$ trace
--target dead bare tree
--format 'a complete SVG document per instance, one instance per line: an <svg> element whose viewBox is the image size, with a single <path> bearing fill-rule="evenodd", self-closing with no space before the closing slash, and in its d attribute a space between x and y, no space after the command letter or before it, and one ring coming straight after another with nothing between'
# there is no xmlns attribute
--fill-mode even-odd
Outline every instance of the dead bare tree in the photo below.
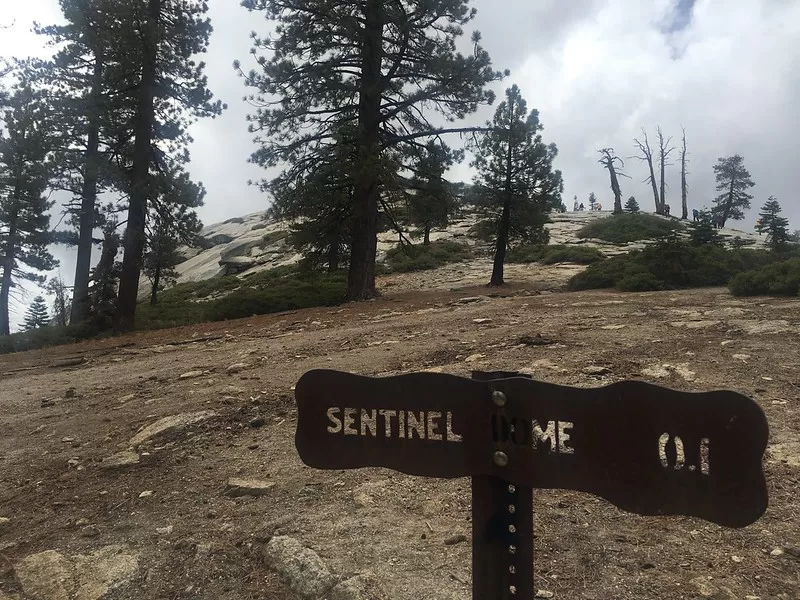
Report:
<svg viewBox="0 0 800 600"><path fill-rule="evenodd" d="M662 212L658 214L665 214L666 210L665 187L666 189L665 174L665 167L673 164L667 162L669 155L676 149L669 146L672 138L670 137L665 140L663 133L660 126L657 126L657 132L659 143L660 180L660 201Z"/></svg>
<svg viewBox="0 0 800 600"><path fill-rule="evenodd" d="M682 134L683 132L682 140L681 163L681 183L682 205L682 214L681 218L684 220L688 219L688 210L687 197L688 187L686 179L688 172L686 168L687 160L687 153L685 129L682 127Z"/></svg>
<svg viewBox="0 0 800 600"><path fill-rule="evenodd" d="M647 135L646 130L642 128L644 138L643 142L637 139L633 139L640 151L642 155L634 157L648 164L649 172L649 176L643 181L651 183L654 196L655 208L656 214L663 214L664 210L659 197L653 163L653 155Z"/></svg>
<svg viewBox="0 0 800 600"><path fill-rule="evenodd" d="M621 199L622 195L618 177L630 177L617 168L615 163L619 163L620 167L624 167L624 161L620 158L616 156L613 148L604 148L598 151L602 157L598 162L603 165L609 172L611 187L615 198L613 214L621 214L623 210Z"/></svg>

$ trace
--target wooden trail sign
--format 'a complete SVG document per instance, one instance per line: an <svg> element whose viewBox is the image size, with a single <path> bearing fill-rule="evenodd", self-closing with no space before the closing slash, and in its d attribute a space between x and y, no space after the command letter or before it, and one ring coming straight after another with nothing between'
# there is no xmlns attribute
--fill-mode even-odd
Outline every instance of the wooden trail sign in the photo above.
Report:
<svg viewBox="0 0 800 600"><path fill-rule="evenodd" d="M763 411L753 400L732 391L682 392L639 381L623 381L599 388L579 388L540 382L511 374L476 374L475 379L435 373L415 373L378 379L329 370L312 370L303 375L295 387L298 415L296 446L303 463L319 469L389 468L411 475L442 478L473 477L473 522L477 511L490 522L486 511L513 505L519 525L509 525L508 515L502 516L502 532L493 537L488 530L473 531L473 558L481 551L480 544L529 552L532 570L531 488L574 489L598 495L624 510L643 515L682 515L698 517L727 527L743 527L756 521L767 508L767 490L761 462L768 438L768 425ZM532 598L532 578L508 587L508 576L478 576L486 561L473 562L474 598L489 598L488 592L476 590L494 578L517 598Z"/></svg>

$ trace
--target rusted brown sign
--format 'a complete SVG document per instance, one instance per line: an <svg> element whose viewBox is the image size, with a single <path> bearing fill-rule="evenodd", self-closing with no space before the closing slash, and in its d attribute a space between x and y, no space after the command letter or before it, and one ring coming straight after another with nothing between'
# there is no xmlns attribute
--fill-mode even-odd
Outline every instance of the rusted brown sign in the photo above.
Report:
<svg viewBox="0 0 800 600"><path fill-rule="evenodd" d="M622 509L644 515L683 515L699 517L728 527L742 527L756 521L767 508L767 492L761 464L769 433L765 415L756 402L732 391L682 392L638 381L626 381L591 389L563 386L517 377L478 381L445 374L417 373L384 378L373 378L327 370L316 370L306 373L297 384L298 423L295 444L302 460L309 466L322 469L385 467L413 475L443 478L492 476L523 487L580 490L603 497Z"/></svg>

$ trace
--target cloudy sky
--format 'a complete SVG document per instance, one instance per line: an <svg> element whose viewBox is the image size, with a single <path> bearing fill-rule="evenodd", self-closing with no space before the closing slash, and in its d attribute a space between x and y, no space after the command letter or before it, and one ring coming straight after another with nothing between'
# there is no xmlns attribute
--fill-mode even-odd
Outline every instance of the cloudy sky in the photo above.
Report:
<svg viewBox="0 0 800 600"><path fill-rule="evenodd" d="M798 163L796 138L800 123L800 0L473 0L479 12L474 24L498 69L511 69L511 77L496 86L499 94L511 83L519 84L530 108L539 108L546 141L559 145L558 167L564 172L566 203L571 207L573 195L584 201L593 190L605 208L613 204L607 174L597 162L599 148L612 147L625 161L630 179L622 180L623 198L635 195L643 209L653 210L652 195L644 181L646 165L626 158L635 154L633 139L646 127L652 142L657 124L677 142L686 128L690 165L690 209L709 205L715 194L712 167L718 157L741 153L755 183L753 211L738 227L752 230L756 211L771 194L778 198L794 229L800 228L800 209L793 180ZM246 70L252 65L248 32L266 33L268 25L260 13L249 13L235 0L212 0L210 14L214 30L207 60L210 89L230 107L222 117L194 125L191 172L208 190L205 207L198 211L206 224L265 208L269 200L246 182L271 174L246 163L253 146L244 120L249 108L241 101L246 89L232 68L233 59L241 59ZM0 23L13 26L0 32L0 56L43 55L41 40L29 33L32 20L53 24L61 18L57 0L28 0L4 6ZM674 215L680 205L679 171L677 165L669 170L668 202ZM468 164L453 168L452 178L467 181L473 176ZM64 279L71 278L74 264L70 255L61 254ZM493 107L475 114L468 124L480 124L492 116Z"/></svg>

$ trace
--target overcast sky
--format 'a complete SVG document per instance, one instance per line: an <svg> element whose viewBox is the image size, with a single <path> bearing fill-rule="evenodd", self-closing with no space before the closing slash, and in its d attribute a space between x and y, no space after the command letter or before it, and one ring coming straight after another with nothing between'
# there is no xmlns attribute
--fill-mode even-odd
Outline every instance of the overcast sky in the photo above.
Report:
<svg viewBox="0 0 800 600"><path fill-rule="evenodd" d="M633 140L645 126L653 142L657 124L678 143L682 126L686 128L690 163L689 209L709 205L715 194L712 167L718 157L741 154L755 182L753 212L734 226L751 231L758 209L770 195L777 196L793 228L800 228L800 208L792 179L798 166L797 145L800 118L800 0L493 0L474 0L479 14L470 29L478 29L497 69L511 69L511 77L496 86L499 95L514 82L520 86L530 108L539 108L546 141L558 144L557 167L564 171L565 203L571 208L573 195L585 202L592 190L606 209L613 204L607 173L597 162L597 149L609 146L626 159L625 171L633 178L621 180L623 199L635 194L643 209L653 211L653 198L645 179L646 165L626 158L635 154ZM230 107L221 117L194 125L191 173L207 187L206 205L198 211L205 224L264 209L269 200L247 181L271 174L246 163L253 146L244 119L249 110L241 97L248 92L232 68L233 59L241 59L245 70L253 66L248 33L268 31L262 13L249 13L235 0L212 0L210 14L214 29L207 61L210 89ZM53 24L61 19L57 0L28 0L4 4L0 24L13 24L10 29L0 30L0 56L42 55L41 40L29 33L32 20ZM667 200L674 215L680 208L679 167L669 168ZM453 168L452 179L470 181L473 175L467 163ZM73 258L59 251L64 279L72 279ZM494 108L485 108L466 122L477 125L491 118Z"/></svg>

